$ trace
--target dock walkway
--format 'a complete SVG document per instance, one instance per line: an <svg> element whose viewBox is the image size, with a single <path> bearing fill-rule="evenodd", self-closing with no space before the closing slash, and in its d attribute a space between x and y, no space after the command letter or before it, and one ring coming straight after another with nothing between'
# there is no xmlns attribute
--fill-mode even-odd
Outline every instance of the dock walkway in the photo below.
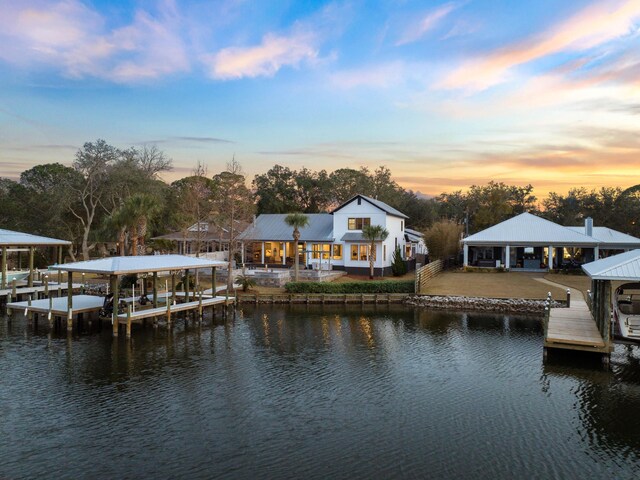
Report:
<svg viewBox="0 0 640 480"><path fill-rule="evenodd" d="M576 289L570 288L571 300L569 308L552 308L549 313L548 323L545 331L544 346L550 348L580 350L601 353L610 353L613 346L604 341L588 306L584 299L582 292ZM563 285L543 279L536 279L550 285L568 288Z"/></svg>

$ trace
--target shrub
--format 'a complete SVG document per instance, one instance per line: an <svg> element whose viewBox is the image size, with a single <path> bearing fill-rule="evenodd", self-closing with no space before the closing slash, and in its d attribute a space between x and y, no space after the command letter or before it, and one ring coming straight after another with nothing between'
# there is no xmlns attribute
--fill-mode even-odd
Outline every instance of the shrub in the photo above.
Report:
<svg viewBox="0 0 640 480"><path fill-rule="evenodd" d="M407 273L407 267L405 262L402 257L399 245L394 251L393 255L391 268L394 276L401 276Z"/></svg>
<svg viewBox="0 0 640 480"><path fill-rule="evenodd" d="M386 293L414 293L415 285L414 281L370 281L366 282L345 282L341 283L323 282L290 282L285 285L285 290L289 293L328 294L363 294Z"/></svg>
<svg viewBox="0 0 640 480"><path fill-rule="evenodd" d="M448 257L457 255L460 249L460 240L463 229L462 225L460 225L450 220L441 220L433 224L425 233L425 241L428 248L430 258L435 259L444 259Z"/></svg>
<svg viewBox="0 0 640 480"><path fill-rule="evenodd" d="M248 289L257 285L256 284L255 280L250 276L246 275L241 275L236 278L235 283L239 284L241 287L243 292L247 292Z"/></svg>

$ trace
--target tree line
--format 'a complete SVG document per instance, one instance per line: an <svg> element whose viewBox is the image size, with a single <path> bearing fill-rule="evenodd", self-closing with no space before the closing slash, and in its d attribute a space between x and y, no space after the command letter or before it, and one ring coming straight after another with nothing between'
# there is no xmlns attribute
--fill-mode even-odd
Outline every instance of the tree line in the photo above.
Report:
<svg viewBox="0 0 640 480"><path fill-rule="evenodd" d="M159 175L172 170L172 160L155 146L138 148L118 149L101 140L86 143L77 151L70 167L57 163L39 165L22 172L18 181L0 177L0 228L71 240L70 257L87 259L106 242L117 242L120 254L136 254L145 250L147 238L173 231L186 231L191 225L212 222L226 229L233 240L242 221L249 221L254 213L315 213L331 211L357 194L363 194L380 200L408 215L410 219L408 226L431 235L435 248L436 234L451 239L462 233L471 234L523 212L535 213L563 225L580 225L589 215L596 225L605 226L640 237L640 184L625 190L618 187L606 187L591 191L578 186L564 195L553 192L540 202L534 194L532 185L514 186L494 181L430 198L401 187L393 178L390 170L383 165L372 171L367 168L342 168L334 171L302 169L297 171L277 164L263 174L255 175L249 188L240 164L235 158L228 163L225 171L210 175L202 164L197 164L190 175L168 184Z"/></svg>

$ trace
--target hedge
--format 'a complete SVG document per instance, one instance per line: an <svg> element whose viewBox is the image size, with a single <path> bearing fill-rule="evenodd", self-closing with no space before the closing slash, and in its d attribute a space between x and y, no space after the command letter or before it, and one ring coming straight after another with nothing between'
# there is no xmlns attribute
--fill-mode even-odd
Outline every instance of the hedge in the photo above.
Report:
<svg viewBox="0 0 640 480"><path fill-rule="evenodd" d="M328 294L364 294L387 293L414 293L415 289L415 285L414 281L370 281L368 282L345 282L341 283L325 282L290 282L285 285L285 290L289 293Z"/></svg>

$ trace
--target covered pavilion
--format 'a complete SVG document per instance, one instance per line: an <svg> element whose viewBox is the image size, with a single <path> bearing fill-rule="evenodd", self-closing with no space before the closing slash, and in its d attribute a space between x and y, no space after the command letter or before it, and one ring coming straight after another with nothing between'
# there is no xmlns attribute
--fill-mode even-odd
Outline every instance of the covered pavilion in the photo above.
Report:
<svg viewBox="0 0 640 480"><path fill-rule="evenodd" d="M171 298L174 303L177 295L176 288L176 275L184 270L185 281L183 282L185 303L181 305L180 310L194 309L201 309L203 305L202 292L196 284L194 293L190 294L190 272L211 268L212 280L214 286L213 298L207 298L204 306L212 305L225 302L228 298L215 296L215 290L216 268L226 266L226 262L209 260L202 258L179 255L150 255L148 256L126 256L110 257L94 260L52 265L48 269L67 272L69 285L72 285L73 273L87 273L109 275L109 288L113 295L113 307L112 319L114 336L118 336L118 326L122 316L118 314L119 294L119 280L121 276L132 274L152 274L153 284L152 309L142 311L135 317L140 319L151 316L159 316L170 310L170 302L167 300L167 308L158 309L158 273L165 272L171 276ZM74 298L70 288L66 307L68 311L73 311ZM169 282L165 281L167 293L169 296ZM199 293L200 297L198 301L189 301L196 298ZM68 317L68 329L72 320ZM130 332L130 320L126 331Z"/></svg>
<svg viewBox="0 0 640 480"><path fill-rule="evenodd" d="M602 256L640 247L640 239L605 227L594 227L591 217L586 219L584 227L566 227L529 213L523 213L463 239L464 266L489 267L502 267L508 270L522 270L529 271L555 269L597 260Z"/></svg>
<svg viewBox="0 0 640 480"><path fill-rule="evenodd" d="M70 241L40 236L27 233L13 231L4 229L0 229L0 246L1 250L0 271L0 289L7 289L7 264L8 254L14 252L28 252L29 256L28 263L29 273L28 280L28 286L32 288L34 279L34 253L36 248L41 247L57 247L57 258L58 263L62 263L62 248L72 245Z"/></svg>

